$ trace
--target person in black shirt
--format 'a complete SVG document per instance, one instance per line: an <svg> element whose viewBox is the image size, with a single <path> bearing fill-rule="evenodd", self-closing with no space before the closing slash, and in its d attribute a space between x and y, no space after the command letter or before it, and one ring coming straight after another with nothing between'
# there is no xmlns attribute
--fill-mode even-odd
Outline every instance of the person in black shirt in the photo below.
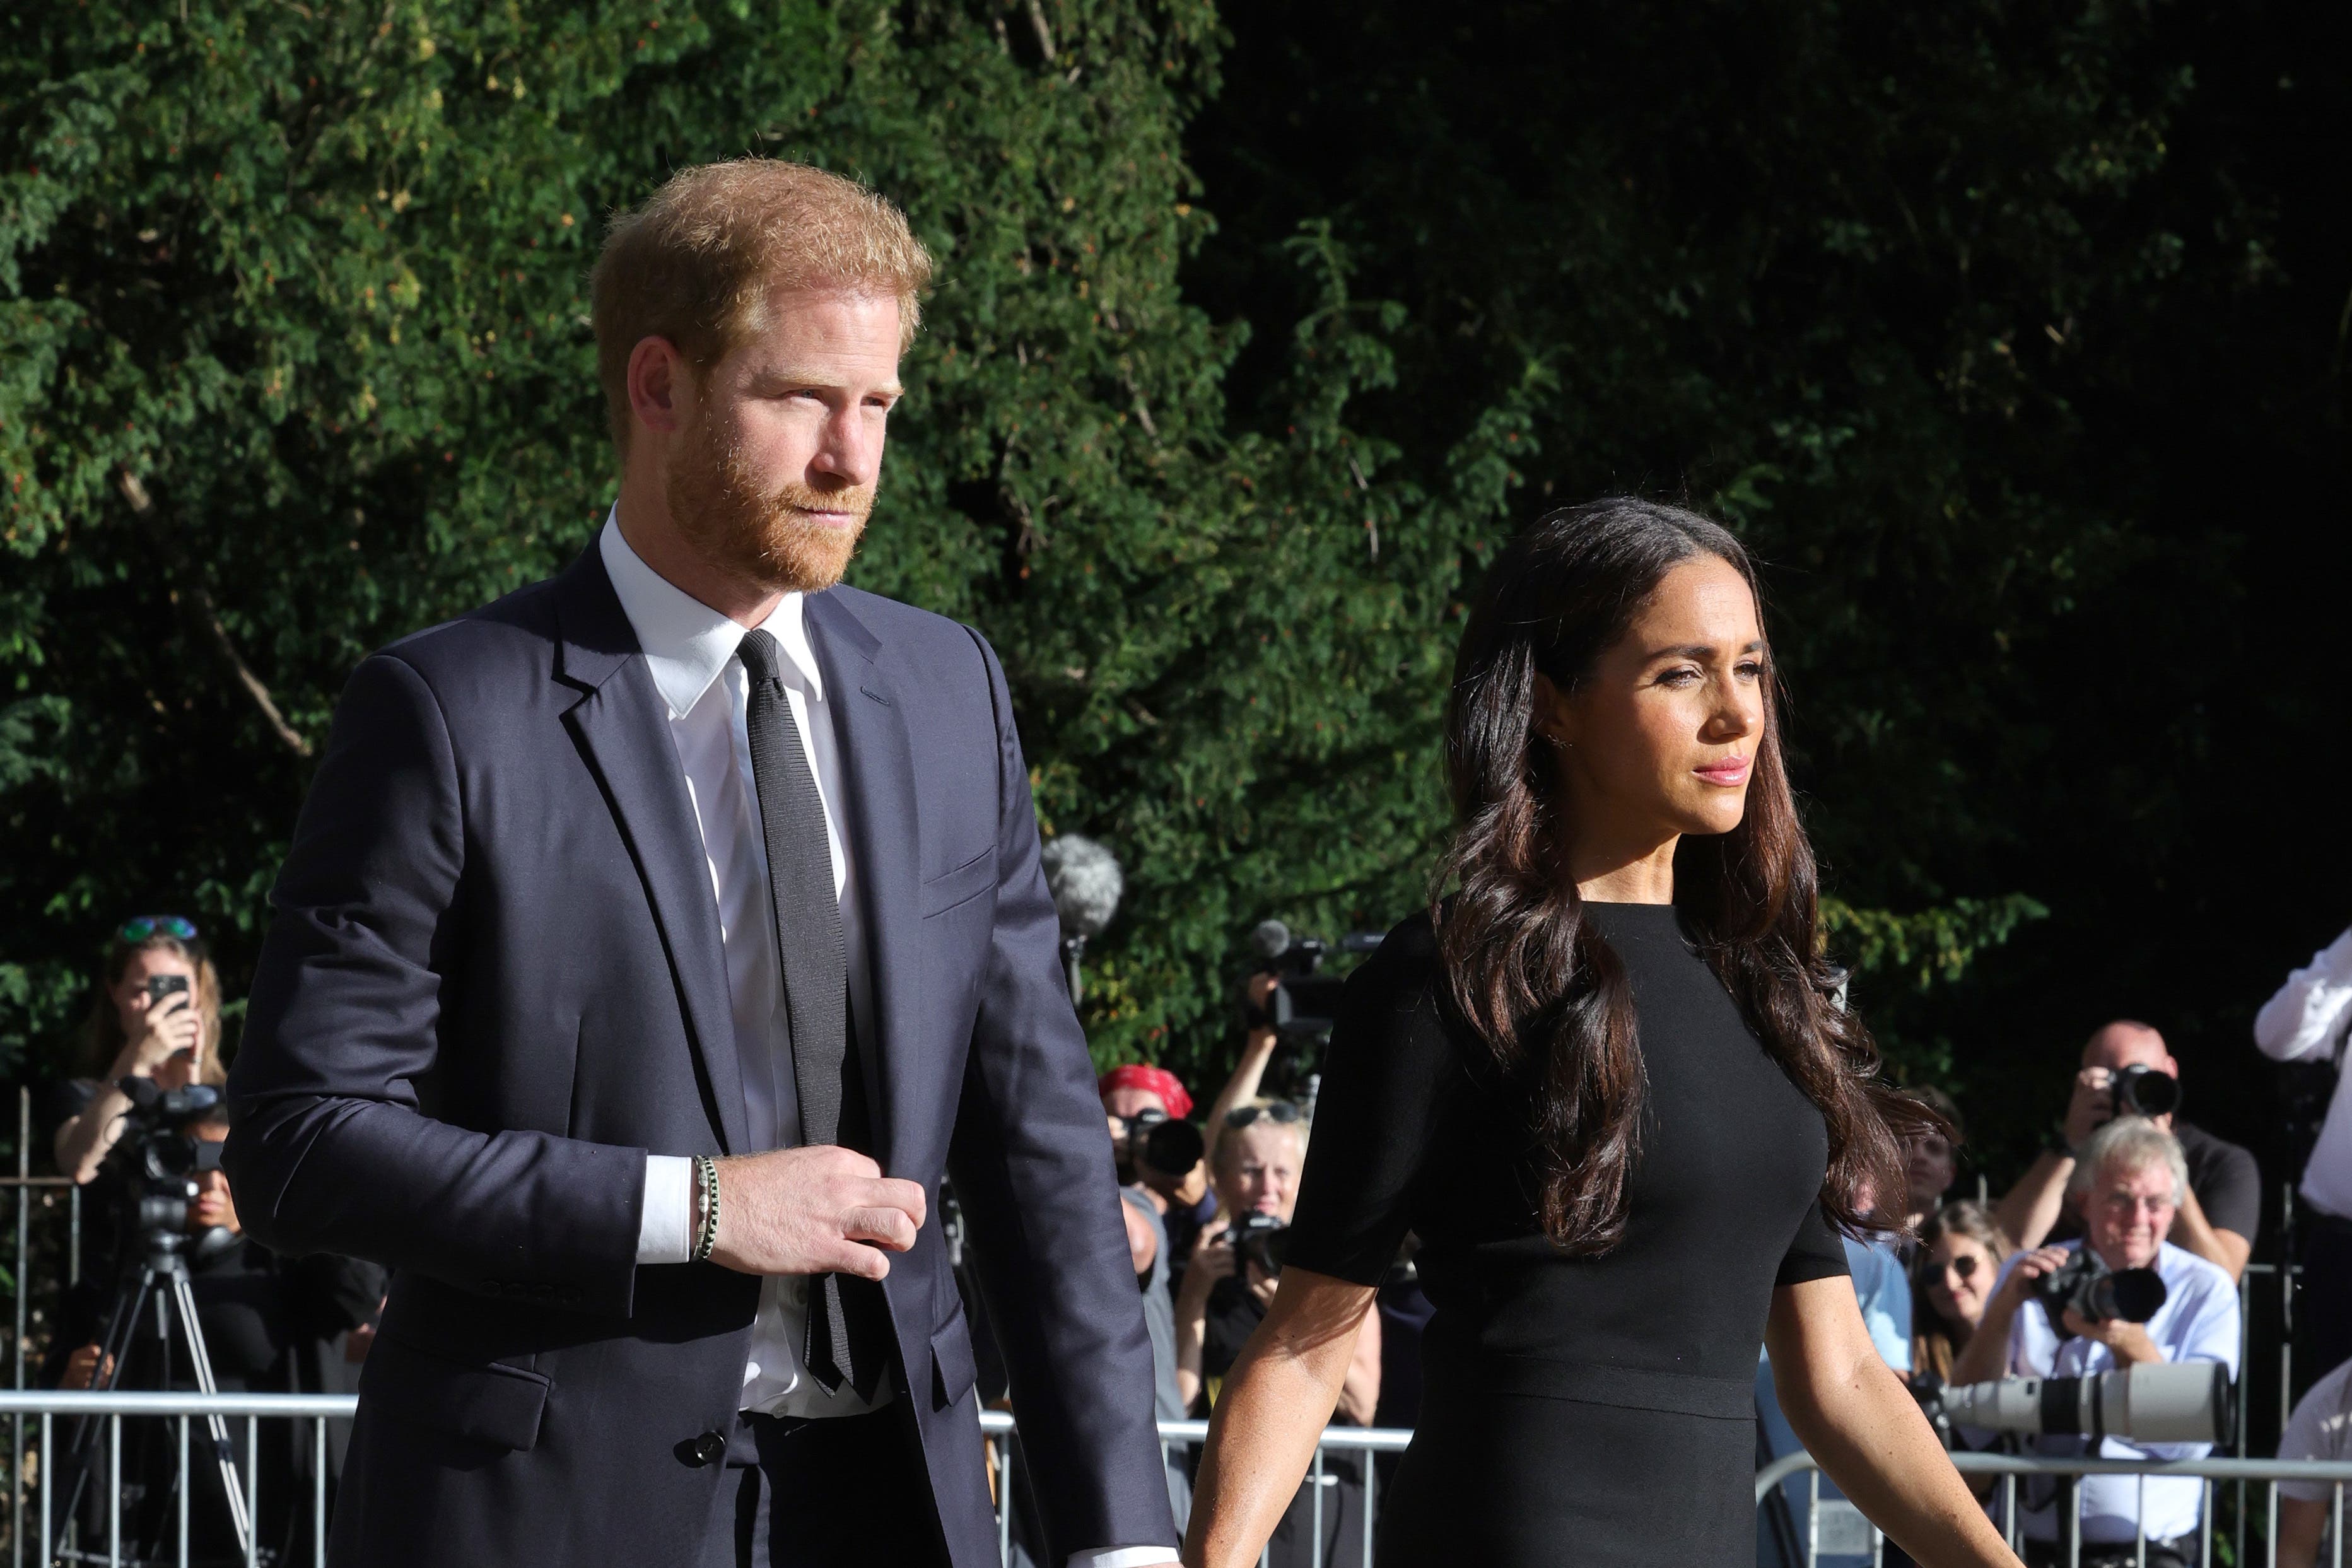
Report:
<svg viewBox="0 0 2352 1568"><path fill-rule="evenodd" d="M2135 1067L2168 1076L2177 1087L2180 1071L2158 1031L2144 1024L2119 1020L2096 1031L2086 1045L2061 1128L2048 1147L1996 1208L2000 1224L2021 1250L2083 1237L2082 1218L2066 1197L2076 1150L2114 1116L2118 1077ZM2261 1219L2261 1175L2253 1154L2167 1112L2149 1119L2174 1133L2187 1162L2190 1184L2168 1240L2221 1267L2236 1281L2243 1273Z"/></svg>
<svg viewBox="0 0 2352 1568"><path fill-rule="evenodd" d="M285 1259L245 1236L226 1176L217 1168L198 1174L188 1211L190 1289L217 1386L222 1392L308 1393L325 1389L323 1358L334 1352L331 1342L373 1322L384 1295L384 1272L375 1265L331 1254ZM291 1561L294 1546L307 1535L313 1484L309 1428L301 1423L268 1419L258 1426L260 1531L264 1561ZM157 1426L135 1434L126 1430L126 1529L131 1540L174 1541L177 1508L171 1492L178 1452ZM192 1562L239 1563L216 1470L200 1458L190 1469L195 1486L190 1500ZM74 1347L53 1371L53 1381L68 1388L88 1387L101 1374L99 1341L108 1304L87 1296L69 1305L55 1342ZM114 1384L121 1388L153 1388L161 1382L142 1335ZM188 1129L190 1136L216 1144L227 1136L226 1112L217 1110ZM174 1342L168 1386L185 1392L197 1386L182 1343Z"/></svg>
<svg viewBox="0 0 2352 1568"><path fill-rule="evenodd" d="M1499 552L1468 619L1451 690L1445 740L1459 833L1437 882L1460 889L1403 924L1349 978L1324 1065L1316 1130L1274 1305L1223 1384L1185 1550L1190 1568L1244 1568L1286 1503L1345 1377L1359 1325L1409 1229L1429 1302L1421 1424L1379 1513L1383 1563L1734 1568L1755 1560L1753 1374L1766 1342L1786 1415L1835 1482L1927 1568L2005 1568L2016 1562L1961 1481L1909 1393L1874 1352L1848 1277L1839 1230L1859 1231L1874 1194L1902 1190L1897 1140L1935 1119L1882 1082L1867 1032L1836 1000L1843 978L1822 952L1813 868L1779 751L1753 570L1727 531L1682 509L1616 500L1549 514Z"/></svg>

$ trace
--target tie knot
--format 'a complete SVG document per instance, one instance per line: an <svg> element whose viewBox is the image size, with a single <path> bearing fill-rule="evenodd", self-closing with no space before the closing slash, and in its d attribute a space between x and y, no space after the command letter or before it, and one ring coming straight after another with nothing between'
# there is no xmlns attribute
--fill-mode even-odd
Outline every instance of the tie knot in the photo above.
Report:
<svg viewBox="0 0 2352 1568"><path fill-rule="evenodd" d="M776 638L764 629L753 628L746 632L739 643L738 656L754 684L769 684L780 679L782 651Z"/></svg>

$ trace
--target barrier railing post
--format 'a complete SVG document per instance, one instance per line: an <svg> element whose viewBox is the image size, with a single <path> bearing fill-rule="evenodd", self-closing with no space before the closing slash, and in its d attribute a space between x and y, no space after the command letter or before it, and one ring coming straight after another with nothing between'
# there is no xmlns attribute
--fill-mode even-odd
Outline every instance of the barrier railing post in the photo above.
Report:
<svg viewBox="0 0 2352 1568"><path fill-rule="evenodd" d="M1361 1568L1374 1568L1374 1546L1377 1510L1376 1494L1378 1484L1377 1464L1373 1454L1368 1450L1362 1457L1365 1503L1363 1530L1361 1535ZM2339 1487L2339 1511L2341 1491Z"/></svg>
<svg viewBox="0 0 2352 1568"><path fill-rule="evenodd" d="M2343 1568L2344 1546L2344 1512L2345 1487L2343 1482L2339 1481L2333 1486L2331 1513L2331 1558L2333 1568Z"/></svg>
<svg viewBox="0 0 2352 1568"><path fill-rule="evenodd" d="M15 1255L14 1289L13 1387L20 1391L26 1386L26 1284L29 1273L29 1159L31 1116L30 1086L20 1086L17 1124ZM24 1497L25 1419L18 1414L11 1417L11 1475L9 1513L13 1568L23 1568L24 1552L23 1510Z"/></svg>
<svg viewBox="0 0 2352 1568"><path fill-rule="evenodd" d="M1809 1483L1808 1517L1806 1553L1806 1568L1818 1568L1820 1520L1820 1474L1816 1468L1808 1470Z"/></svg>
<svg viewBox="0 0 2352 1568"><path fill-rule="evenodd" d="M2137 1478L2135 1513L2135 1555L2136 1568L2147 1568L2147 1536L2145 1516L2145 1502L2146 1475Z"/></svg>
<svg viewBox="0 0 2352 1568"><path fill-rule="evenodd" d="M53 1436L53 1417L45 1412L40 1418L39 1513L40 1517L41 1566L45 1568L54 1560L51 1490L52 1468L50 1462Z"/></svg>
<svg viewBox="0 0 2352 1568"><path fill-rule="evenodd" d="M1011 1529L1013 1466L1011 1435L1008 1431L997 1447L998 1481L997 1492L1000 1562L1003 1568L1011 1568Z"/></svg>
<svg viewBox="0 0 2352 1568"><path fill-rule="evenodd" d="M1312 1491L1311 1523L1312 1536L1309 1557L1309 1568L1323 1568L1325 1447L1318 1437L1314 1452L1308 1484Z"/></svg>
<svg viewBox="0 0 2352 1568"><path fill-rule="evenodd" d="M327 1474L328 1458L327 1417L320 1416L313 1419L313 1470L312 1535L314 1568L325 1568L326 1555Z"/></svg>
<svg viewBox="0 0 2352 1568"><path fill-rule="evenodd" d="M2267 1486L2266 1526L2266 1545L2265 1557L2270 1568L2276 1568L2277 1557L2278 1489L2274 1480Z"/></svg>
<svg viewBox="0 0 2352 1568"><path fill-rule="evenodd" d="M121 1415L118 1413L110 1417L109 1568L121 1568Z"/></svg>
<svg viewBox="0 0 2352 1568"><path fill-rule="evenodd" d="M257 1510L257 1492L258 1463L257 1446L258 1416L248 1415L246 1419L246 1513L248 1523L246 1534L247 1568L259 1568L258 1550L259 1524Z"/></svg>
<svg viewBox="0 0 2352 1568"><path fill-rule="evenodd" d="M2212 1568L2213 1511L2217 1489L2209 1478L2202 1482L2200 1510L2200 1568Z"/></svg>
<svg viewBox="0 0 2352 1568"><path fill-rule="evenodd" d="M189 1568L191 1538L190 1519L192 1479L190 1444L190 1417L184 1415L176 1418L177 1459L176 1511L176 1568Z"/></svg>

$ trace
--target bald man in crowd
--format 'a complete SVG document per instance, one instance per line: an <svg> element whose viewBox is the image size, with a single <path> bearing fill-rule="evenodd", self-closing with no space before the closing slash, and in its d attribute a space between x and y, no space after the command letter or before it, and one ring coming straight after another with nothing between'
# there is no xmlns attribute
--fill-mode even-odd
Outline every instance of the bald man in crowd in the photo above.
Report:
<svg viewBox="0 0 2352 1568"><path fill-rule="evenodd" d="M2097 1030L2085 1046L2064 1117L2040 1156L1996 1208L2000 1222L2021 1250L2081 1237L2084 1224L2067 1191L2079 1151L2099 1127L2114 1118L2118 1084L2138 1068L2170 1079L2171 1086L2155 1085L2156 1095L2179 1101L2179 1068L2158 1030L2143 1023L2120 1019ZM2188 1168L2189 1193L2179 1208L2168 1239L2172 1244L2220 1266L2235 1280L2243 1273L2260 1216L2260 1172L2252 1152L2183 1121L2175 1111L2150 1117L2179 1140Z"/></svg>

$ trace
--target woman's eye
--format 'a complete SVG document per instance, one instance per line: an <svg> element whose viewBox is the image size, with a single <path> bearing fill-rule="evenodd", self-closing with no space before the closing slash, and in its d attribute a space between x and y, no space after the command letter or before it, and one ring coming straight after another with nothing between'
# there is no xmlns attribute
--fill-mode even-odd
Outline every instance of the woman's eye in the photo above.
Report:
<svg viewBox="0 0 2352 1568"><path fill-rule="evenodd" d="M1665 671L1659 679L1659 684L1674 687L1685 687L1700 679L1700 673L1696 669L1685 666Z"/></svg>
<svg viewBox="0 0 2352 1568"><path fill-rule="evenodd" d="M1738 672L1746 679L1759 679L1763 672L1763 667L1760 661L1750 660L1740 663L1737 668Z"/></svg>

